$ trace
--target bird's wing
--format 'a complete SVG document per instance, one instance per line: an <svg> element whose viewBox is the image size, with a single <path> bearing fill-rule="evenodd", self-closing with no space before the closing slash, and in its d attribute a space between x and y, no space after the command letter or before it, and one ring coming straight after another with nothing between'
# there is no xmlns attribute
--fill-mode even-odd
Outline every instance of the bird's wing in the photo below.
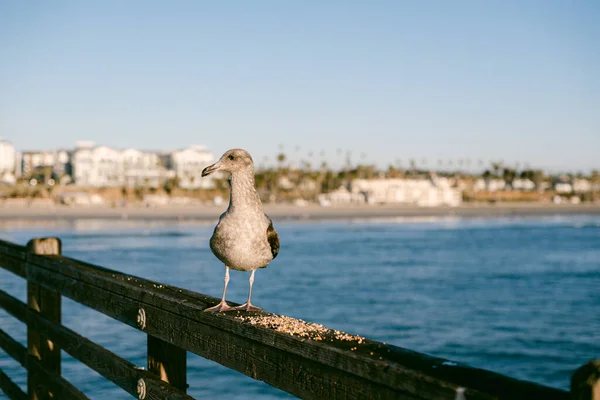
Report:
<svg viewBox="0 0 600 400"><path fill-rule="evenodd" d="M267 236L267 240L270 246L273 259L278 255L280 244L279 238L277 233L273 226L272 220L268 217L269 221L269 225L266 232Z"/></svg>

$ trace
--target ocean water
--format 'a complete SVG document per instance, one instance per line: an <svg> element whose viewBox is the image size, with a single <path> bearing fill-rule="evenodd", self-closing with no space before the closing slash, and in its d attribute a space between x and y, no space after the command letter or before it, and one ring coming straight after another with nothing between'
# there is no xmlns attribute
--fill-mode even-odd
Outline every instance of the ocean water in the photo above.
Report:
<svg viewBox="0 0 600 400"><path fill-rule="evenodd" d="M405 219L305 222L274 221L282 242L280 256L266 269L256 272L252 302L268 311L300 318L352 333L554 387L567 389L572 371L587 360L600 357L600 216L554 216L525 218ZM114 269L219 297L222 291L224 269L207 246L213 227L208 225L131 224L95 221L75 221L68 224L30 228L2 228L0 238L23 244L32 237L55 235L63 240L63 254ZM196 398L249 399L290 398L288 394L189 353L188 358L189 394ZM63 320L65 325L138 365L145 366L145 334L63 298ZM92 399L129 399L129 395L65 353L63 360L63 375ZM232 271L227 299L242 303L247 295L248 274ZM0 288L25 301L25 282L0 269ZM25 371L0 349L0 368L25 389ZM25 344L25 326L0 309L0 327Z"/></svg>

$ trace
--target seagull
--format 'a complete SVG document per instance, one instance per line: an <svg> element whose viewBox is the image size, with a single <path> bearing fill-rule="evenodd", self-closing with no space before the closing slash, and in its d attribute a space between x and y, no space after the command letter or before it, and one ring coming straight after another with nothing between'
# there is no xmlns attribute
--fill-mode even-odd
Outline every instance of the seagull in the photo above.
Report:
<svg viewBox="0 0 600 400"><path fill-rule="evenodd" d="M273 226L272 220L264 213L259 196L255 189L254 168L252 157L245 149L232 149L225 152L217 162L205 168L202 172L202 177L206 176L217 171L229 172L230 200L228 208L220 217L210 241L210 247L214 255L225 264L225 273L223 294L220 303L205 310L207 312L220 312L231 310L260 311L261 309L251 304L252 287L256 269L265 267L278 255L280 244L278 235ZM247 302L239 307L230 307L225 301L230 269L241 271L251 271L249 282L249 292Z"/></svg>

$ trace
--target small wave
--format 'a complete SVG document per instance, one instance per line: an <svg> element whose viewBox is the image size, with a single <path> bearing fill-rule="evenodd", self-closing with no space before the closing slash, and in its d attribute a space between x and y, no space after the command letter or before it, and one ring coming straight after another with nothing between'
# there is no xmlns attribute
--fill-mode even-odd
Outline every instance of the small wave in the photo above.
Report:
<svg viewBox="0 0 600 400"><path fill-rule="evenodd" d="M579 223L576 223L569 226L570 228L579 229L596 229L600 228L600 222L583 222Z"/></svg>

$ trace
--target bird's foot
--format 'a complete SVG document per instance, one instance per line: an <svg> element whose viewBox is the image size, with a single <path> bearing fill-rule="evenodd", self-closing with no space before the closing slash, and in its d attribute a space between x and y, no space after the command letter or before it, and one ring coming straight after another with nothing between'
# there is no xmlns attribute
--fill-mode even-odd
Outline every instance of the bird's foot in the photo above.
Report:
<svg viewBox="0 0 600 400"><path fill-rule="evenodd" d="M215 306L205 309L204 312L212 312L210 313L218 312L222 312L227 311L233 309L233 308L228 305L223 299L220 303Z"/></svg>
<svg viewBox="0 0 600 400"><path fill-rule="evenodd" d="M260 308L255 306L248 302L238 306L230 308L233 310L250 312L251 311L256 311L254 312L260 311L264 311Z"/></svg>

